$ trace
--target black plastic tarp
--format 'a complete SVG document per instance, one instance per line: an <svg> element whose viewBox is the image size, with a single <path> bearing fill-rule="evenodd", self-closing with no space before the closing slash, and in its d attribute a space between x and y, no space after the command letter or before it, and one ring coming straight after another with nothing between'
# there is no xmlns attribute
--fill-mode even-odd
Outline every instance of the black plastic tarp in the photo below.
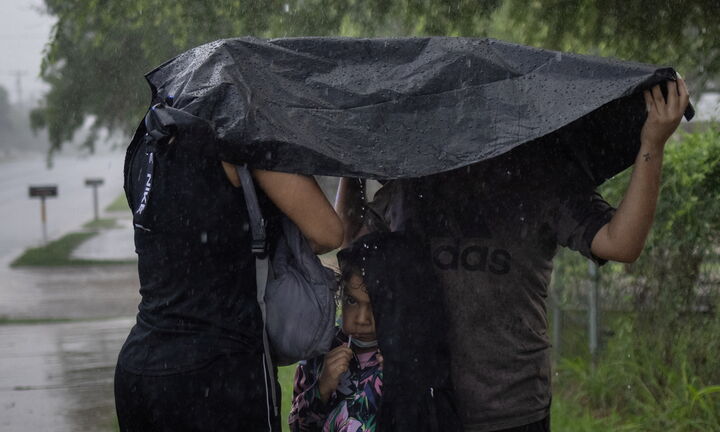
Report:
<svg viewBox="0 0 720 432"><path fill-rule="evenodd" d="M596 184L631 165L639 144L639 133L646 116L641 90L675 77L675 70L650 65L539 49L488 39L438 37L375 39L335 38L292 38L268 40L245 37L215 41L190 50L154 69L146 77L152 88L154 102L172 118L180 111L212 125L224 160L235 163L247 162L253 167L309 174L387 178L416 177L451 170L503 154L524 143L548 140L570 152ZM685 114L692 118L692 107Z"/></svg>

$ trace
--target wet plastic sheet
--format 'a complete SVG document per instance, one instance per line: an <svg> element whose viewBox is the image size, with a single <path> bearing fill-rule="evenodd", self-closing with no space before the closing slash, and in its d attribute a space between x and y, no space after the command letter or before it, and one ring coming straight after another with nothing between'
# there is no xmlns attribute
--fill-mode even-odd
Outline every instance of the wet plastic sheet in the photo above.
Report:
<svg viewBox="0 0 720 432"><path fill-rule="evenodd" d="M641 90L676 76L671 68L537 49L490 39L440 37L380 39L326 38L293 38L268 40L248 37L216 41L187 51L147 74L154 100L171 117L177 117L177 110L213 125L223 160L274 170L312 174L382 178L416 177L451 170L503 154L522 144L549 140L561 149L597 184L632 164L639 144L639 133L646 116ZM685 114L692 118L692 107Z"/></svg>

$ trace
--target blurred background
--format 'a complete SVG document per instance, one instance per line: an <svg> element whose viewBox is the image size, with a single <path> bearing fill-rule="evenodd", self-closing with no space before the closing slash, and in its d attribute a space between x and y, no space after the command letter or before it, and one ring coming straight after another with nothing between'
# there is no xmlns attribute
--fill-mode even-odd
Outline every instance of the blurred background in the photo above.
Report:
<svg viewBox="0 0 720 432"><path fill-rule="evenodd" d="M0 21L0 318L0 431L111 431L117 429L112 396L112 375L118 350L133 322L139 297L130 215L122 193L122 160L131 134L147 108L150 93L142 75L157 65L187 49L215 39L249 35L268 38L313 35L376 37L441 35L495 38L539 47L673 66L687 79L697 114L692 123L685 123L667 146L661 196L655 224L643 256L633 265L610 264L597 269L575 254L561 252L557 260L548 304L554 365L553 431L693 431L720 430L720 126L720 3L716 0L675 1L507 0L329 0L259 1L237 0L122 0L4 0ZM611 203L617 204L628 181L627 171L604 184L601 191ZM280 370L287 405L293 367ZM320 179L331 196L336 179Z"/></svg>

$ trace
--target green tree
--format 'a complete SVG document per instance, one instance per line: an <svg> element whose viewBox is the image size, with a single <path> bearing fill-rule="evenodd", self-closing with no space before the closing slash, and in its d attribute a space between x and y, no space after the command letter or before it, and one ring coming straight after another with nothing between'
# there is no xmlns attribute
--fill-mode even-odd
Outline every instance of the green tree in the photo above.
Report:
<svg viewBox="0 0 720 432"><path fill-rule="evenodd" d="M720 4L717 0L671 1L651 1L631 2L619 0L534 0L529 2L521 0L507 0L504 7L511 25L507 27L507 38L516 41L545 48L615 57L656 64L672 65L684 73L696 91L701 92L708 86L716 86L720 65L720 45L717 40L720 35Z"/></svg>

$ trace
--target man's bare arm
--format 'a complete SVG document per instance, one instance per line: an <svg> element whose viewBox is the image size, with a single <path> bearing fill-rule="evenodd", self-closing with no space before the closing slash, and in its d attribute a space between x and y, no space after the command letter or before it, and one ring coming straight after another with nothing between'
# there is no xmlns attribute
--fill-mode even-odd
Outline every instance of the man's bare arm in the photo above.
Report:
<svg viewBox="0 0 720 432"><path fill-rule="evenodd" d="M677 82L667 82L668 92L667 102L663 97L659 85L644 93L648 116L641 133L641 145L635 163L629 184L622 201L611 221L601 228L593 239L591 246L592 253L599 258L623 262L634 262L641 253L654 218L660 186L664 147L666 142L679 125L689 101L687 88L683 80L679 78Z"/></svg>

